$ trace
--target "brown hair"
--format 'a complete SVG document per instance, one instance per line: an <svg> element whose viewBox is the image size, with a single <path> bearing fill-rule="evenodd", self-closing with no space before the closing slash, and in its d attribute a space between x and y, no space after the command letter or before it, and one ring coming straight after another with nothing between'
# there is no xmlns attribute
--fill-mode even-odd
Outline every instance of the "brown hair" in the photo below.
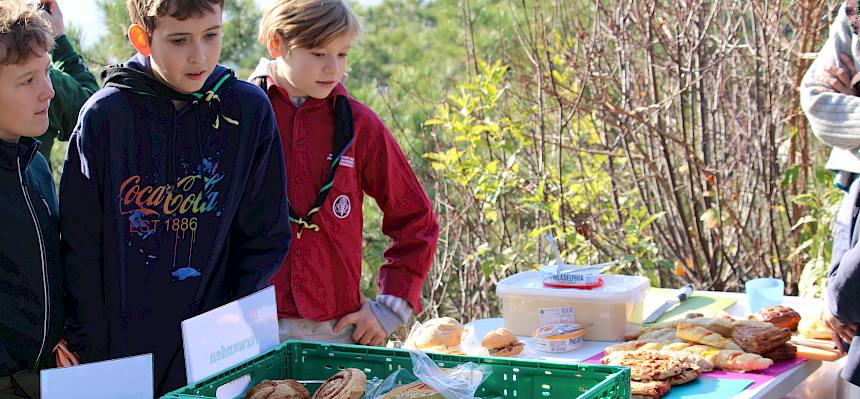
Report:
<svg viewBox="0 0 860 399"><path fill-rule="evenodd" d="M223 10L224 4L226 0L126 0L127 7L131 23L139 25L143 27L147 34L151 35L155 28L155 22L157 17L168 16L181 20L194 16L199 16L208 12L214 12L217 5Z"/></svg>
<svg viewBox="0 0 860 399"><path fill-rule="evenodd" d="M40 56L40 51L47 52L54 46L54 39L52 29L49 22L43 18L40 10L33 5L28 4L21 0L0 0L0 64L5 65L25 63L30 56Z"/></svg>
<svg viewBox="0 0 860 399"><path fill-rule="evenodd" d="M258 39L261 44L265 46L277 33L288 49L297 48L314 48L325 45L342 34L358 35L362 30L358 18L344 0L277 0L263 10Z"/></svg>

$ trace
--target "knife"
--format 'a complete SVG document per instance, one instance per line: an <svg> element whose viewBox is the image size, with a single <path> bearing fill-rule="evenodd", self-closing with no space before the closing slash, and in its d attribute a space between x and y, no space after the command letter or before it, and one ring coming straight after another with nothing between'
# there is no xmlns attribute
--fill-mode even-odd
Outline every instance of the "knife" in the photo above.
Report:
<svg viewBox="0 0 860 399"><path fill-rule="evenodd" d="M679 304L690 297L694 291L692 284L688 284L680 289L676 296L667 300L649 315L644 321L645 324L653 323L674 305Z"/></svg>

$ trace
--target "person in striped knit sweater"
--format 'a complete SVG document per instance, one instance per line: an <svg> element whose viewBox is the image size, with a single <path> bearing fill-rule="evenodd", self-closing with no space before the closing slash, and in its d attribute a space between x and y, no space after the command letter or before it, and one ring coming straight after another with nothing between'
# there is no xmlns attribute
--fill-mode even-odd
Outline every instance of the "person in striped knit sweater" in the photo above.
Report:
<svg viewBox="0 0 860 399"><path fill-rule="evenodd" d="M833 147L825 167L836 173L835 184L846 193L835 221L831 264L828 274L828 284L825 296L825 305L820 318L833 331L833 340L843 351L846 344L850 344L848 358L841 374L844 379L856 386L860 386L860 338L857 334L857 328L860 321L860 301L856 301L856 293L860 286L860 246L856 245L860 231L857 224L857 217L860 204L860 179L856 179L860 170L860 82L857 66L860 60L860 1L848 1L841 6L831 27L828 39L805 74L800 87L801 105L807 117L813 132L821 141Z"/></svg>

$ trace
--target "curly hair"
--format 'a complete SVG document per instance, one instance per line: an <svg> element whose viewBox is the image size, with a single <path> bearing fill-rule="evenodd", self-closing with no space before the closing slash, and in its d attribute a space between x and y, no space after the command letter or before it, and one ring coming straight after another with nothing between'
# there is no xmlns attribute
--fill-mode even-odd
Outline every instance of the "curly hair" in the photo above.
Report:
<svg viewBox="0 0 860 399"><path fill-rule="evenodd" d="M40 52L47 52L54 47L54 37L50 23L44 18L41 10L37 7L22 0L0 0L0 65L20 64L25 62L32 56L41 56Z"/></svg>

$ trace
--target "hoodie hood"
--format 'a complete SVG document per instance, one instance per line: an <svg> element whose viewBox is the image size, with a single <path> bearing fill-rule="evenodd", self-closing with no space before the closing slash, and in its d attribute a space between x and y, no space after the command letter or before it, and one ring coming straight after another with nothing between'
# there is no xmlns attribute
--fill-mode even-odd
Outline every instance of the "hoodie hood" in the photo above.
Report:
<svg viewBox="0 0 860 399"><path fill-rule="evenodd" d="M105 87L115 87L132 91L138 94L170 98L171 100L194 101L204 100L209 92L219 93L236 79L233 71L218 64L215 69L210 75L200 90L193 93L181 93L168 86L156 78L152 71L150 58L138 53L124 64L107 66L101 76Z"/></svg>

